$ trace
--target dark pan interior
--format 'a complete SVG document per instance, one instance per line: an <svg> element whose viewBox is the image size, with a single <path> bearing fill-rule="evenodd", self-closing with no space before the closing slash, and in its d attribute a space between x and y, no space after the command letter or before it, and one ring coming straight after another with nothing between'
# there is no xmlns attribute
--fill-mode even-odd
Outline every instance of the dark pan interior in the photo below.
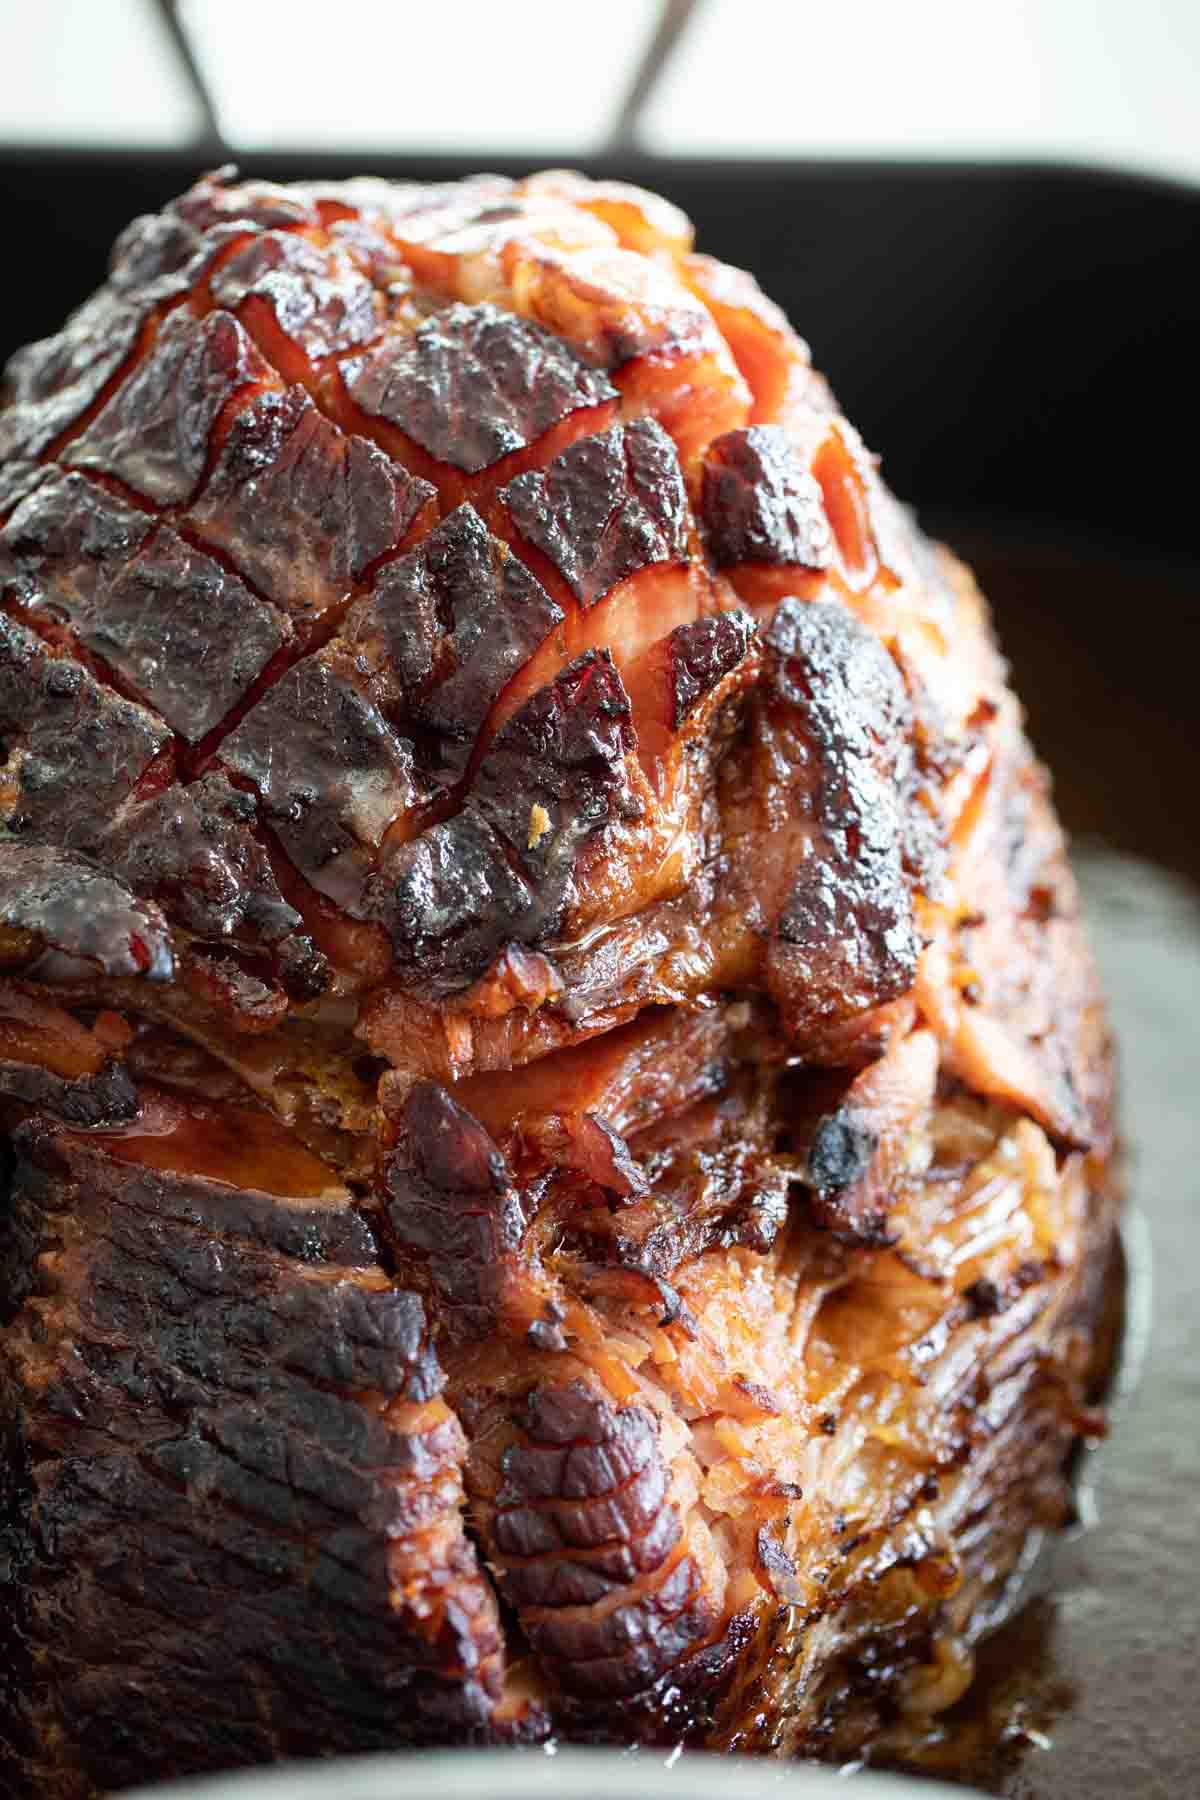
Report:
<svg viewBox="0 0 1200 1800"><path fill-rule="evenodd" d="M1084 865L1124 1054L1134 1190L1157 1246L1154 1297L1137 1282L1138 1328L1152 1326L1137 1396L1119 1408L1115 1434L1087 1477L1099 1520L1053 1553L1040 1597L1027 1603L989 1652L981 1696L946 1757L998 1792L1047 1800L1193 1792L1200 1759L1200 1712L1192 1689L1200 1644L1200 1308L1200 1190L1194 1151L1200 1003L1200 910L1160 869L1200 879L1200 748L1196 696L1200 643L1200 509L1187 427L1194 416L1200 317L1200 191L1160 182L1064 168L841 164L760 166L630 160L589 166L660 189L692 214L704 249L752 269L802 330L895 490L974 563L992 601L1037 746L1053 768L1066 824L1090 849ZM8 153L0 152L0 186L10 246L0 296L0 355L49 330L98 283L109 242L133 213L160 205L198 170L187 155ZM467 172L453 161L245 158L247 169L283 178L371 171L421 180Z"/></svg>

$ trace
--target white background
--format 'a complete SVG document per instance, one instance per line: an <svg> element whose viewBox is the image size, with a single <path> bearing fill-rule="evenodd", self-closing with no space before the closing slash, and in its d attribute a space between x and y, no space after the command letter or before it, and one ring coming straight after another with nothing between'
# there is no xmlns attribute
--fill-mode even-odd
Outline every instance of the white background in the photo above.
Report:
<svg viewBox="0 0 1200 1800"><path fill-rule="evenodd" d="M1044 158L1088 161L1200 180L1200 0L705 0L643 124L646 148L681 154ZM633 67L658 16L657 0L183 0L185 16L217 97L223 133L234 148L503 149L585 157L601 147ZM197 129L196 113L151 0L0 0L0 141L183 144Z"/></svg>

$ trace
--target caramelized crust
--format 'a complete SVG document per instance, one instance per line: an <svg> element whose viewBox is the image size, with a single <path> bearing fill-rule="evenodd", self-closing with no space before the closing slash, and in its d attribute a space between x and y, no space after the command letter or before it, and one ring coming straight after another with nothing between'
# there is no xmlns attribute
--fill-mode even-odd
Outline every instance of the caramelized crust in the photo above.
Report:
<svg viewBox="0 0 1200 1800"><path fill-rule="evenodd" d="M531 444L580 408L591 408L615 395L610 384L552 334L489 303L476 306L457 305L421 321L413 331L391 336L364 359L347 363L343 371L350 399L368 415L395 426L433 458L465 473L476 474Z"/></svg>
<svg viewBox="0 0 1200 1800"><path fill-rule="evenodd" d="M94 852L118 808L131 797L157 760L170 752L171 734L165 725L144 708L118 696L78 662L58 652L13 619L0 614L0 739L7 754L0 786L0 816L8 832L25 844L46 844ZM79 779L85 766L88 780Z"/></svg>
<svg viewBox="0 0 1200 1800"><path fill-rule="evenodd" d="M83 419L131 357L151 309L148 304L105 288L80 307L58 334L21 349L9 360L4 378L9 403L0 414L0 461L40 457Z"/></svg>
<svg viewBox="0 0 1200 1800"><path fill-rule="evenodd" d="M218 311L200 322L179 311L166 320L152 349L81 435L64 452L67 465L114 477L135 492L158 505L185 503L195 491L208 463L210 436L226 403L254 384L276 378L232 315Z"/></svg>
<svg viewBox="0 0 1200 1800"><path fill-rule="evenodd" d="M451 1335L484 1337L496 1326L505 1272L520 1248L525 1222L511 1170L487 1131L442 1088L429 1082L411 1089L395 1121L394 1140L383 1161L381 1173L384 1212L400 1263L411 1268L430 1285Z"/></svg>
<svg viewBox="0 0 1200 1800"><path fill-rule="evenodd" d="M174 971L171 937L159 906L142 899L87 861L48 846L7 846L0 870L0 923L6 964L25 968L31 976L52 981L65 975L147 977L153 980L169 980Z"/></svg>
<svg viewBox="0 0 1200 1800"><path fill-rule="evenodd" d="M283 899L263 847L251 828L256 815L253 800L219 774L211 773L190 784L177 783L124 812L106 842L106 852L137 893L157 898L188 932L200 940L269 945L286 938L301 924L300 915Z"/></svg>
<svg viewBox="0 0 1200 1800"><path fill-rule="evenodd" d="M666 691L665 716L670 730L676 733L725 678L740 668L752 648L754 632L753 623L744 612L731 611L675 627L666 639L659 662Z"/></svg>
<svg viewBox="0 0 1200 1800"><path fill-rule="evenodd" d="M186 516L191 529L227 555L244 579L299 623L309 624L343 601L376 561L398 549L419 517L426 519L433 491L364 438L344 434L318 410L301 388L265 391L234 418L208 482Z"/></svg>
<svg viewBox="0 0 1200 1800"><path fill-rule="evenodd" d="M710 1593L704 1548L691 1553L653 1413L640 1405L617 1406L602 1389L579 1378L535 1386L508 1417L473 1419L472 1485L485 1542L504 1572L500 1591L517 1612L533 1652L556 1668L561 1689L577 1700L612 1702L640 1692L712 1635L719 1618L719 1596Z"/></svg>
<svg viewBox="0 0 1200 1800"><path fill-rule="evenodd" d="M220 760L231 775L253 785L260 797L262 812L300 875L357 916L361 913L361 892L389 826L421 801L425 787L414 767L413 748L384 718L355 662L336 643L292 666L251 708L220 747ZM285 760L278 755L280 742L287 742L291 751Z"/></svg>
<svg viewBox="0 0 1200 1800"><path fill-rule="evenodd" d="M812 569L826 568L832 560L832 536L821 489L782 426L758 425L720 437L710 446L703 470L703 511L711 554L720 568L747 563L769 563Z"/></svg>
<svg viewBox="0 0 1200 1800"><path fill-rule="evenodd" d="M641 818L640 772L631 764L634 741L628 697L607 652L590 652L569 665L548 688L540 690L504 727L481 762L467 804L449 823L432 828L382 864L372 911L388 928L397 961L420 991L439 995L483 974L504 942L533 943L556 935L589 844L601 843L612 827Z"/></svg>
<svg viewBox="0 0 1200 1800"><path fill-rule="evenodd" d="M466 773L479 735L504 684L525 666L564 614L507 544L490 533L474 508L467 504L455 509L408 555L382 568L368 596L351 611L344 633L352 650L370 666L394 716L409 719L419 738L422 765L432 782L453 789Z"/></svg>
<svg viewBox="0 0 1200 1800"><path fill-rule="evenodd" d="M136 511L76 473L42 482L18 507L0 536L0 552L29 618L68 623L77 642L188 743L200 742L242 699L292 636L287 620L209 556L191 547L173 530Z"/></svg>
<svg viewBox="0 0 1200 1800"><path fill-rule="evenodd" d="M1064 1461L1082 1429L1115 1207L1109 1042L1061 837L973 582L897 505L787 320L744 274L693 252L689 221L653 195L563 172L424 187L372 181L285 188L219 171L120 236L101 293L7 367L0 407L0 1111L16 1169L0 1235L0 1784L58 1800L235 1764L409 1744L598 1739L855 1756L896 1707L924 1721L960 1693L981 1631L1036 1529L1065 1515Z"/></svg>
<svg viewBox="0 0 1200 1800"><path fill-rule="evenodd" d="M548 557L584 608L604 598L620 580L653 563L684 561L688 553L686 493L673 442L653 419L640 419L569 446L543 471L520 476L499 492L517 531Z"/></svg>
<svg viewBox="0 0 1200 1800"><path fill-rule="evenodd" d="M824 601L804 603L789 599L781 602L764 637L770 655L763 685L764 735L777 755L780 748L800 777L793 792L793 815L810 836L809 849L784 898L767 955L766 984L798 1040L810 1041L909 991L916 972L918 942L905 866L906 838L905 800L910 781L907 708L900 676L875 637L846 609ZM805 748L797 755L788 742L797 731Z"/></svg>
<svg viewBox="0 0 1200 1800"><path fill-rule="evenodd" d="M269 1759L285 1741L300 1752L393 1743L398 1700L412 1736L469 1736L494 1710L501 1656L497 1609L460 1527L462 1432L439 1397L444 1384L419 1298L396 1288L377 1268L372 1238L344 1194L276 1192L290 1172L276 1153L268 1161L272 1192L236 1191L210 1143L208 1176L193 1140L174 1151L174 1138L78 1137L34 1127L19 1135L8 1309L26 1295L33 1256L42 1256L40 1285L5 1331L8 1366L41 1397L24 1438L41 1532L27 1622L41 1662L37 1689L77 1746L66 1766L45 1766L45 1793L71 1792L72 1767L103 1769L105 1785L172 1769L213 1753L242 1762ZM48 1366L41 1339L66 1327L72 1347L65 1361ZM54 1628L63 1616L88 1621L85 1641ZM51 1722L36 1700L29 1723L35 1733ZM336 1636L338 1678L330 1683L327 1654ZM320 1165L299 1186L328 1181Z"/></svg>
<svg viewBox="0 0 1200 1800"><path fill-rule="evenodd" d="M319 249L302 237L277 230L254 236L222 262L207 284L212 300L219 306L237 314L276 364L293 362L302 371L309 362L363 347L379 335L382 303L370 278L337 246Z"/></svg>

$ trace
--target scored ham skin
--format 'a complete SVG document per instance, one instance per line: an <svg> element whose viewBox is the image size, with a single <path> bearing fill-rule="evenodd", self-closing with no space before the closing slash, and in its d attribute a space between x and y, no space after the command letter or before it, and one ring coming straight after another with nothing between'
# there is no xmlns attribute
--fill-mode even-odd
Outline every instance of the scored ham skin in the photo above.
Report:
<svg viewBox="0 0 1200 1800"><path fill-rule="evenodd" d="M785 318L744 274L693 252L689 222L655 196L563 172L420 187L372 181L280 187L219 172L117 240L106 285L59 332L11 359L0 398L0 1103L13 1171L0 1239L1 1792L72 1800L141 1780L339 1750L574 1737L853 1756L897 1710L921 1721L962 1692L976 1635L1035 1526L1064 1516L1063 1466L1088 1414L1115 1209L1110 1047L1061 836L972 578L900 509Z"/></svg>
<svg viewBox="0 0 1200 1800"><path fill-rule="evenodd" d="M466 1740L492 1714L502 1642L494 1597L461 1530L461 1428L440 1397L444 1383L420 1300L383 1276L368 1227L321 1163L287 1143L256 1145L269 1177L319 1192L242 1192L206 1175L213 1124L159 1101L143 1122L163 1136L104 1138L31 1123L17 1132L20 1167L6 1258L11 1297L19 1299L34 1265L46 1298L31 1294L7 1337L6 1359L41 1406L27 1433L28 1480L38 1528L27 1578L28 1636L41 1660L30 1727L47 1732L60 1717L84 1770L100 1765L109 1781L135 1778L143 1733L158 1739L160 1766L265 1760L287 1742L308 1753L395 1744L397 1710L408 1718L410 1739L444 1731ZM70 1352L46 1356L43 1331L70 1333ZM270 1672L254 1687L229 1672L254 1663ZM67 1770L38 1791L77 1791ZM327 1653L335 1637L340 1682L329 1685ZM303 1694L303 1725L288 1717Z"/></svg>

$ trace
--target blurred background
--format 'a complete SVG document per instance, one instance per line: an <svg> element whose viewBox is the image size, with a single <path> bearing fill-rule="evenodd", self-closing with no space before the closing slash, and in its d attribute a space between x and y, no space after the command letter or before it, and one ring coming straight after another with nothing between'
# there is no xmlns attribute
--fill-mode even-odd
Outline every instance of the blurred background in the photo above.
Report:
<svg viewBox="0 0 1200 1800"><path fill-rule="evenodd" d="M455 0L453 5L331 0L1 0L0 171L10 252L0 295L0 354L51 330L100 280L109 243L131 214L158 206L202 169L226 161L279 177L371 171L419 177L564 163L658 187L692 214L704 249L751 269L789 312L898 491L980 568L1070 827L1200 875L1200 832L1179 828L1200 784L1192 668L1200 645L1194 457L1178 440L1194 398L1200 308L1200 0L604 0Z"/></svg>
<svg viewBox="0 0 1200 1800"><path fill-rule="evenodd" d="M3 136L29 142L181 147L208 133L238 152L358 150L365 153L509 151L593 157L633 129L644 148L664 155L1053 158L1192 179L1200 177L1200 7L1192 0L903 0L840 0L833 6L794 0L609 0L595 11L569 0L455 0L453 7L370 0L45 0L5 0ZM677 38L660 78L632 120L626 108L635 76L665 19ZM177 51L182 32L203 77L201 100Z"/></svg>

